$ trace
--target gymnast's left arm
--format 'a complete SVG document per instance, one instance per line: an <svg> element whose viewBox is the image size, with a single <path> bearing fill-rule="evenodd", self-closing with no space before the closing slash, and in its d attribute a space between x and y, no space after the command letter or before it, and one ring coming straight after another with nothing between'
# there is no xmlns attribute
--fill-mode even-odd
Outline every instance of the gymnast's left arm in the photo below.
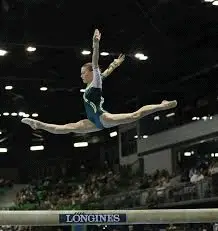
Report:
<svg viewBox="0 0 218 231"><path fill-rule="evenodd" d="M97 28L94 32L93 39L93 47L92 62L93 69L95 69L99 68L98 62L99 60L99 43L101 38L101 34Z"/></svg>
<svg viewBox="0 0 218 231"><path fill-rule="evenodd" d="M122 64L125 59L125 55L122 54L121 53L117 59L114 59L114 60L105 71L101 74L103 79L107 77L118 67Z"/></svg>
<svg viewBox="0 0 218 231"><path fill-rule="evenodd" d="M93 48L92 61L93 75L92 86L96 88L102 88L102 79L98 63L99 59L99 43L101 38L101 34L98 29L96 29L93 36Z"/></svg>

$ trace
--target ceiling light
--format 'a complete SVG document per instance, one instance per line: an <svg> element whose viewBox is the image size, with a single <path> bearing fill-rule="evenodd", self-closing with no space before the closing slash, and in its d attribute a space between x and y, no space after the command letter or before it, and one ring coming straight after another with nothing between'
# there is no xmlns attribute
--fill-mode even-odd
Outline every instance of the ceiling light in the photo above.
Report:
<svg viewBox="0 0 218 231"><path fill-rule="evenodd" d="M48 88L46 87L41 87L40 90L43 91L47 91Z"/></svg>
<svg viewBox="0 0 218 231"><path fill-rule="evenodd" d="M218 6L218 1L215 1L211 4L213 5Z"/></svg>
<svg viewBox="0 0 218 231"><path fill-rule="evenodd" d="M203 116L202 118L205 122L208 118L207 116Z"/></svg>
<svg viewBox="0 0 218 231"><path fill-rule="evenodd" d="M158 121L156 120L160 120L160 116L156 116L155 115L154 120Z"/></svg>
<svg viewBox="0 0 218 231"><path fill-rule="evenodd" d="M25 113L24 112L23 117L27 118L31 115Z"/></svg>
<svg viewBox="0 0 218 231"><path fill-rule="evenodd" d="M136 53L135 56L137 59L142 60L147 60L148 58L148 56L143 55L145 54L140 53Z"/></svg>
<svg viewBox="0 0 218 231"><path fill-rule="evenodd" d="M9 86L5 86L5 90L12 90L13 88L13 86L7 85Z"/></svg>
<svg viewBox="0 0 218 231"><path fill-rule="evenodd" d="M117 132L115 131L110 133L110 137L114 137L117 136Z"/></svg>
<svg viewBox="0 0 218 231"><path fill-rule="evenodd" d="M81 53L84 55L90 55L91 53L91 52L87 50L83 50Z"/></svg>
<svg viewBox="0 0 218 231"><path fill-rule="evenodd" d="M38 117L38 114L37 113L33 113L32 116L33 117Z"/></svg>
<svg viewBox="0 0 218 231"><path fill-rule="evenodd" d="M44 146L42 145L38 145L40 146L31 146L30 149L31 151L35 151L44 150Z"/></svg>
<svg viewBox="0 0 218 231"><path fill-rule="evenodd" d="M0 49L0 56L4 56L8 53L6 52L8 51Z"/></svg>
<svg viewBox="0 0 218 231"><path fill-rule="evenodd" d="M17 116L17 114L18 113L15 112L11 113L11 116Z"/></svg>
<svg viewBox="0 0 218 231"><path fill-rule="evenodd" d="M74 147L87 147L88 146L88 142L77 142L79 143L74 143Z"/></svg>
<svg viewBox="0 0 218 231"><path fill-rule="evenodd" d="M148 59L148 56L143 56L139 57L139 60L144 61Z"/></svg>
<svg viewBox="0 0 218 231"><path fill-rule="evenodd" d="M107 52L101 52L100 55L103 56L108 56L110 54Z"/></svg>
<svg viewBox="0 0 218 231"><path fill-rule="evenodd" d="M18 115L21 116L25 115L25 113L23 112L19 112Z"/></svg>
<svg viewBox="0 0 218 231"><path fill-rule="evenodd" d="M0 148L0 153L6 153L7 152L7 148Z"/></svg>
<svg viewBox="0 0 218 231"><path fill-rule="evenodd" d="M189 157L187 156L191 156L191 152L186 152L185 151L184 156Z"/></svg>
<svg viewBox="0 0 218 231"><path fill-rule="evenodd" d="M33 52L36 51L36 48L31 46L30 46L25 49L29 52Z"/></svg>
<svg viewBox="0 0 218 231"><path fill-rule="evenodd" d="M8 112L4 112L3 115L5 116L9 116L9 113Z"/></svg>
<svg viewBox="0 0 218 231"><path fill-rule="evenodd" d="M176 115L174 114L176 113L170 113L165 116L168 117L168 118Z"/></svg>
<svg viewBox="0 0 218 231"><path fill-rule="evenodd" d="M139 59L139 58L144 56L145 55L141 53L137 53L136 52L135 57Z"/></svg>

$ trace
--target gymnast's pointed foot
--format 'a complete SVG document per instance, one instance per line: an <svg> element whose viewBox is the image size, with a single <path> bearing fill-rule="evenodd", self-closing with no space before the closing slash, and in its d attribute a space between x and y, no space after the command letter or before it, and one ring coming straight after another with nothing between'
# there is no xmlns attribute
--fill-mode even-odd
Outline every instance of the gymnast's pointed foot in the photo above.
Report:
<svg viewBox="0 0 218 231"><path fill-rule="evenodd" d="M23 123L28 125L33 129L35 130L38 129L38 125L39 121L29 118L24 118L20 121Z"/></svg>
<svg viewBox="0 0 218 231"><path fill-rule="evenodd" d="M162 110L166 110L174 108L177 106L177 101L176 100L172 101L168 101L164 100L163 102L162 100L161 106Z"/></svg>

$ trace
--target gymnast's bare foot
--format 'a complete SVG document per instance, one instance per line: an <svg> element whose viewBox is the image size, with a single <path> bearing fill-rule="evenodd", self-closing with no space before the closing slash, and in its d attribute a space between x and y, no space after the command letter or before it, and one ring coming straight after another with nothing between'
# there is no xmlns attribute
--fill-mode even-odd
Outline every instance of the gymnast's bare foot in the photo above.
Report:
<svg viewBox="0 0 218 231"><path fill-rule="evenodd" d="M38 129L39 121L29 118L24 118L20 121L23 123L28 125L33 129L35 130Z"/></svg>
<svg viewBox="0 0 218 231"><path fill-rule="evenodd" d="M177 105L177 101L176 100L172 101L167 101L165 100L161 102L161 106L160 104L162 110L165 110L175 108Z"/></svg>

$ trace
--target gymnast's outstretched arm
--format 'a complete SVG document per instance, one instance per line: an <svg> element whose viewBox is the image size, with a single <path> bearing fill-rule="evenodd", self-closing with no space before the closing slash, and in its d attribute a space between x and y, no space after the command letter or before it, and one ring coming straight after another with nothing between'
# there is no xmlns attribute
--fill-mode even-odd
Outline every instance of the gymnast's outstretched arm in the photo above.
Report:
<svg viewBox="0 0 218 231"><path fill-rule="evenodd" d="M96 88L102 88L102 79L98 63L99 59L99 43L101 38L101 34L97 28L94 32L93 39L93 48L92 61L93 75L92 86Z"/></svg>
<svg viewBox="0 0 218 231"><path fill-rule="evenodd" d="M116 68L122 64L125 59L125 55L120 54L118 58L116 59L114 59L114 60L105 71L101 74L102 78L103 79L104 79L110 75Z"/></svg>
<svg viewBox="0 0 218 231"><path fill-rule="evenodd" d="M94 32L93 39L93 47L92 62L93 69L97 69L99 67L98 63L99 59L99 43L101 38L101 34L97 28Z"/></svg>

